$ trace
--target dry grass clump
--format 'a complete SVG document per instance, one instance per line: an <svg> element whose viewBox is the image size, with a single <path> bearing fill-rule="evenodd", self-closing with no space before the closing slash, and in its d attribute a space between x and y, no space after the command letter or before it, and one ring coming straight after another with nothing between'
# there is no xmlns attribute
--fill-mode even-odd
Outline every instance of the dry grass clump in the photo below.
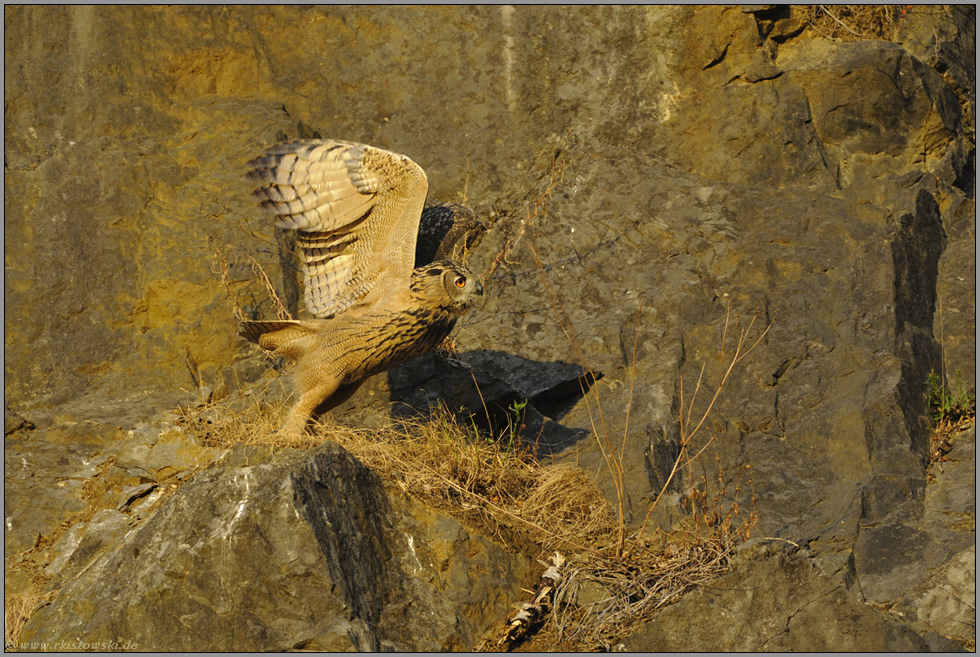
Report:
<svg viewBox="0 0 980 657"><path fill-rule="evenodd" d="M891 41L896 38L896 23L907 11L909 5L794 5L793 10L800 13L801 20L819 34L827 38L845 41L876 39Z"/></svg>
<svg viewBox="0 0 980 657"><path fill-rule="evenodd" d="M277 431L285 422L286 404L281 400L285 397L280 380L240 392L217 401L209 399L196 405L189 404L180 406L177 410L178 417L177 422L187 431L198 437L203 445L213 447L228 447L237 443L249 445L271 447L276 449L287 448L311 449L321 443L322 439L307 433L297 436L291 436Z"/></svg>
<svg viewBox="0 0 980 657"><path fill-rule="evenodd" d="M472 505L477 497L503 508L518 509L537 476L538 465L528 451L519 447L509 450L490 438L480 436L448 412L438 409L430 419L412 418L390 422L380 430L338 425L323 421L315 428L321 439L333 440L349 451L371 469L410 493L440 508Z"/></svg>
<svg viewBox="0 0 980 657"><path fill-rule="evenodd" d="M17 642L20 632L37 607L50 598L52 594L29 594L5 596L4 605L4 629L5 651L17 650L19 646Z"/></svg>
<svg viewBox="0 0 980 657"><path fill-rule="evenodd" d="M616 643L653 617L655 613L698 585L730 571L730 559L742 537L732 532L691 532L676 540L633 552L628 560L579 554L571 558L562 583L557 594L554 610L555 630L558 640L577 643L592 649L611 651Z"/></svg>
<svg viewBox="0 0 980 657"><path fill-rule="evenodd" d="M934 464L940 473L944 472L943 464L949 460L948 454L955 448L958 439L964 431L975 423L975 409L968 414L957 418L941 418L934 426L930 437L929 458L929 463ZM927 474L927 483L933 483L936 479L936 474L931 468Z"/></svg>
<svg viewBox="0 0 980 657"><path fill-rule="evenodd" d="M528 494L524 507L524 517L539 526L548 528L555 534L543 541L545 549L561 548L562 538L606 536L615 523L610 507L590 476L582 468L570 466L555 466L545 470Z"/></svg>
<svg viewBox="0 0 980 657"><path fill-rule="evenodd" d="M734 476L734 496L729 498L724 476L719 472L719 488L710 496L707 478L690 486L681 503L690 515L668 533L658 530L649 539L636 532L628 537L626 555L618 556L613 540L603 550L573 555L556 593L553 614L556 638L592 650L612 650L615 643L652 618L657 611L697 586L730 570L730 560L738 544L747 539L757 520L755 511L741 516L737 500L741 491L743 470Z"/></svg>
<svg viewBox="0 0 980 657"><path fill-rule="evenodd" d="M209 403L181 410L181 424L208 445L225 447L237 443L282 449L287 448L311 449L328 440L338 443L377 474L418 499L507 544L514 543L527 550L578 547L610 532L614 522L610 506L592 479L580 467L549 467L537 461L531 449L507 436L494 437L482 434L442 407L427 417L394 419L379 428L338 425L326 416L301 436L289 436L278 431L285 418L285 404L267 401L267 391L244 394L241 399Z"/></svg>
<svg viewBox="0 0 980 657"><path fill-rule="evenodd" d="M515 542L541 550L560 543L567 547L580 545L591 537L608 532L612 524L612 514L602 493L584 471L576 467L551 468L539 463L529 448L521 443L478 433L474 427L465 425L452 413L440 407L430 417L395 421L378 430L322 424L316 430L324 438L337 442L379 475L431 506L447 512L507 543Z"/></svg>

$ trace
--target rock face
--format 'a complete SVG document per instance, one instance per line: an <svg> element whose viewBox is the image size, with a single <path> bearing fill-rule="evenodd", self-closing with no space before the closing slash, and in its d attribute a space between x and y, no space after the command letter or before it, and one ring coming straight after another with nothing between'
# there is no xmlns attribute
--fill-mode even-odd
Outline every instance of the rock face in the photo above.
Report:
<svg viewBox="0 0 980 657"><path fill-rule="evenodd" d="M976 595L975 525L975 426L957 437L955 454L945 463L929 466L935 481L926 488L924 512L899 530L862 533L853 555L839 561L811 544L798 549L776 539L753 539L741 546L734 572L713 581L663 611L624 644L627 650L643 652L744 650L889 652L894 651L963 651L963 644L975 638L975 611L970 607ZM873 555L859 572L856 555Z"/></svg>
<svg viewBox="0 0 980 657"><path fill-rule="evenodd" d="M247 455L241 447L232 450L199 474L143 524L129 533L62 590L55 602L38 610L21 634L21 642L79 640L98 644L125 643L167 651L414 650L472 649L484 627L478 625L483 619L505 614L521 582L526 564L481 537L470 537L456 520L425 510L401 495L387 493L377 477L335 444L327 443L313 452L284 452L258 465L246 465Z"/></svg>
<svg viewBox="0 0 980 657"><path fill-rule="evenodd" d="M808 559L778 554L761 558L759 546L754 546L756 560L744 555L736 572L719 578L666 609L644 630L637 633L625 643L626 650L644 652L698 651L849 652L923 652L931 647L910 628L865 604L849 593L844 585L820 573ZM948 650L958 647L954 642L948 640L932 648Z"/></svg>
<svg viewBox="0 0 980 657"><path fill-rule="evenodd" d="M371 423L398 401L422 412L438 400L500 427L511 404L526 401L528 432L553 453L592 468L611 497L615 490L593 432L623 437L627 521L638 522L663 486L680 445L677 418L705 367L694 411L707 406L740 332L756 314L752 340L772 321L768 334L728 379L698 440L713 439L722 473L750 465L760 535L799 544L799 553L748 560L731 577L766 577L835 593L821 602L858 618L849 628L878 637L853 649L916 648L911 626L931 648L971 622L970 547L976 522L969 439L957 443L962 460L929 484L926 378L931 369L975 387L975 8L913 7L898 22L897 41L829 42L805 28L791 6L744 7L129 7L6 7L5 54L5 544L24 567L8 575L8 593L40 579L61 592L29 622L27 635L68 636L84 630L105 638L139 630L142 649L165 649L166 622L208 626L213 648L282 649L293 647L467 647L497 609L492 577L477 595L493 601L482 612L450 613L428 634L412 614L442 607L435 592L466 589L455 554L494 550L476 537L436 539L443 526L361 473L357 495L389 499L379 530L365 538L394 588L376 589L378 575L331 556L312 482L327 481L311 463L342 462L342 455L282 456L247 466L211 450L168 428L163 412L190 398L217 398L278 373L236 335L229 291L247 314L269 317L274 311L253 262L263 267L283 301L295 311L298 287L285 242L249 197L242 163L282 137L340 137L406 153L426 169L432 201L469 203L490 229L470 263L476 272L502 262L487 283L487 302L460 321L455 356L431 355L375 378L336 413L346 422ZM168 555L141 570L148 604L166 608L170 594L183 596L156 626L120 601L96 603L85 583L130 590L108 567L132 559L139 539ZM401 531L441 556L455 585L426 583L430 570L412 576ZM693 479L675 478L653 518L668 527ZM180 527L197 553L167 546L165 534L193 511L195 527ZM230 570L216 566L230 545L263 557ZM249 536L231 525L244 489L270 514L242 507ZM317 589L314 611L301 618L290 598ZM903 627L860 606L866 602L904 614ZM770 646L795 647L799 627ZM367 517L326 516L361 528ZM820 639L828 647L851 645L841 636ZM945 506L956 509L955 523L936 515ZM655 643L689 650L664 634ZM399 622L398 601L413 600ZM478 603L458 596L460 611Z"/></svg>

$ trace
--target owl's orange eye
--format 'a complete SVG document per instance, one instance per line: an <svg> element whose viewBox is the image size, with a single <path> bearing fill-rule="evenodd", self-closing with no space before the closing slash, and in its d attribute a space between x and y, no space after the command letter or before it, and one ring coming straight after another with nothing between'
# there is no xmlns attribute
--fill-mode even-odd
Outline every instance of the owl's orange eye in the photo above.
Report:
<svg viewBox="0 0 980 657"><path fill-rule="evenodd" d="M462 288L465 287L466 282L466 278L461 276L455 279L455 284L458 288Z"/></svg>

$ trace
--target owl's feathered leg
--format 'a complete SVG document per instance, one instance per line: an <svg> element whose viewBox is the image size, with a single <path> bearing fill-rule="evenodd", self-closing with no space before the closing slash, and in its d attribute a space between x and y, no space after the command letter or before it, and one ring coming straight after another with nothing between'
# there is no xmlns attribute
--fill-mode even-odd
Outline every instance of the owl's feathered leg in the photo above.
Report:
<svg viewBox="0 0 980 657"><path fill-rule="evenodd" d="M335 392L317 406L314 412L314 417L318 417L347 401L360 387L364 381L360 381L353 383L345 384L338 387Z"/></svg>
<svg viewBox="0 0 980 657"><path fill-rule="evenodd" d="M271 352L298 361L297 368L294 374L295 390L302 393L287 415L286 422L279 432L292 436L299 436L305 430L307 422L316 408L340 391L346 393L345 400L356 388L347 392L348 386L341 385L338 378L324 375L319 366L319 361L313 352L318 333L325 323L321 321L278 320L274 321L245 321L240 324L239 335Z"/></svg>
<svg viewBox="0 0 980 657"><path fill-rule="evenodd" d="M293 436L298 435L304 431L309 421L345 402L359 389L364 380L351 383L340 383L341 379L326 372L320 367L321 357L314 351L301 358L294 373L294 390L300 393L299 398L289 412L282 431Z"/></svg>
<svg viewBox="0 0 980 657"><path fill-rule="evenodd" d="M305 389L299 386L298 389L304 390L297 401L288 413L285 423L281 431L290 436L298 436L302 434L315 410L319 406L339 389L335 381L323 383Z"/></svg>

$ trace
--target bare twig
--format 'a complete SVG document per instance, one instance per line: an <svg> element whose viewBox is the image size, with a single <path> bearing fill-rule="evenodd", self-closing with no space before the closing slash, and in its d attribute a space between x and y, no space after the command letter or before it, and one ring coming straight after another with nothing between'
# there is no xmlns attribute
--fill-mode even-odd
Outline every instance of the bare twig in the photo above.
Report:
<svg viewBox="0 0 980 657"><path fill-rule="evenodd" d="M565 154L568 141L573 137L570 131L564 138L561 143L552 153L552 158L547 172L542 176L541 180L547 179L544 189L531 201L527 205L525 215L520 221L516 229L506 242L504 246L491 263L480 275L480 280L485 281L489 279L500 265L507 261L510 255L524 236L527 230L538 219L545 216L548 204L556 186L563 181L565 169L581 156L577 156L570 161L565 158Z"/></svg>
<svg viewBox="0 0 980 657"><path fill-rule="evenodd" d="M530 602L523 603L520 610L509 620L503 636L495 642L497 647L507 649L515 642L526 635L532 626L541 621L551 609L554 592L562 579L561 571L565 563L565 558L560 552L555 552L547 562L541 562L546 569L538 584Z"/></svg>
<svg viewBox="0 0 980 657"><path fill-rule="evenodd" d="M226 246L224 250L216 244L214 238L207 236L208 243L214 252L214 259L212 263L212 272L220 275L222 284L225 288L229 298L232 302L234 315L239 322L248 319L234 291L229 274L229 259L226 255L226 250L234 247ZM276 306L277 318L281 320L288 320L292 317L279 297L273 284L263 268L250 254L238 251L230 259L232 263L237 263L241 259L245 259L253 272L259 276L271 299Z"/></svg>
<svg viewBox="0 0 980 657"><path fill-rule="evenodd" d="M828 9L827 5L819 5L820 9L835 22L842 27L848 32L855 36L862 37L864 35L853 30L836 16Z"/></svg>
<svg viewBox="0 0 980 657"><path fill-rule="evenodd" d="M683 415L684 402L683 375L680 380L681 417L679 423L681 435L680 444L681 448L669 474L656 497L650 506L638 534L643 534L653 512L679 469L697 460L714 440L714 435L693 455L688 456L688 449L694 437L700 430L707 419L736 364L750 354L764 338L772 327L772 320L760 336L746 349L747 340L755 321L754 315L748 327L740 332L735 351L724 372L713 396L695 427L691 429L691 415L704 371L703 365L685 419ZM723 341L727 335L730 318L730 304L729 311L726 315L725 326L723 332Z"/></svg>

